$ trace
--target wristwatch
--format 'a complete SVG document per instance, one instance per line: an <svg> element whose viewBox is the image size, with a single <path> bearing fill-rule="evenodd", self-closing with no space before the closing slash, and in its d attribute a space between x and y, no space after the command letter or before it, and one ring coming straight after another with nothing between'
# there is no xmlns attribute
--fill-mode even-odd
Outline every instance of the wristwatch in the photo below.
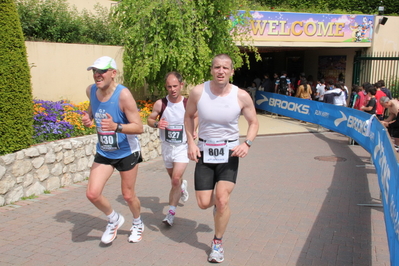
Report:
<svg viewBox="0 0 399 266"><path fill-rule="evenodd" d="M115 129L115 132L120 133L122 132L122 126L119 122L117 125L116 131Z"/></svg>
<svg viewBox="0 0 399 266"><path fill-rule="evenodd" d="M252 143L252 141L247 139L247 141L246 139L244 143L249 147L251 147Z"/></svg>
<svg viewBox="0 0 399 266"><path fill-rule="evenodd" d="M157 120L154 124L154 128L158 128L158 122Z"/></svg>

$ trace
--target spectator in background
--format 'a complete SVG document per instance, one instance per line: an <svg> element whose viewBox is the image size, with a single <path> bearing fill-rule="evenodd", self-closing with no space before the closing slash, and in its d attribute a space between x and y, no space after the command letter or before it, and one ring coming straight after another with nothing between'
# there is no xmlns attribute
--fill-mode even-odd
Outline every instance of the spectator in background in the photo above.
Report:
<svg viewBox="0 0 399 266"><path fill-rule="evenodd" d="M313 76L311 75L309 75L307 79L307 82L308 84L311 88L312 93L311 94L311 99L314 100L316 99L316 95L317 93L316 88L316 84L314 84Z"/></svg>
<svg viewBox="0 0 399 266"><path fill-rule="evenodd" d="M263 91L268 92L274 92L274 90L273 81L270 79L270 75L267 73L265 73L264 76L264 78L261 85L263 87Z"/></svg>
<svg viewBox="0 0 399 266"><path fill-rule="evenodd" d="M326 83L326 91L328 91L334 89L335 87L334 81L330 79L331 80L327 80Z"/></svg>
<svg viewBox="0 0 399 266"><path fill-rule="evenodd" d="M358 89L357 96L358 96L355 101L353 108L359 110L361 110L361 107L365 105L365 100L366 94L364 88L361 86L357 86L357 91Z"/></svg>
<svg viewBox="0 0 399 266"><path fill-rule="evenodd" d="M316 100L321 101L319 102L323 102L324 95L325 91L325 83L324 79L321 79L321 80L317 82L316 91Z"/></svg>
<svg viewBox="0 0 399 266"><path fill-rule="evenodd" d="M368 89L368 95L370 98L366 106L362 106L361 109L362 110L372 115L376 113L377 106L376 101L376 96L375 98L376 93L376 89L373 87L372 87Z"/></svg>
<svg viewBox="0 0 399 266"><path fill-rule="evenodd" d="M382 84L379 82L378 81L375 85L376 89L376 93L375 95L377 107L376 114L379 119L379 120L383 120L384 107L380 104L380 98L384 96L388 96L380 89L382 88Z"/></svg>
<svg viewBox="0 0 399 266"><path fill-rule="evenodd" d="M341 106L347 106L347 102L346 101L347 97L346 90L342 82L337 82L335 86L337 90L339 88L343 93L340 95L334 98L334 105Z"/></svg>
<svg viewBox="0 0 399 266"><path fill-rule="evenodd" d="M331 103L338 106L346 106L346 104L344 90L339 83L334 84L336 85L332 85L331 89L325 92L324 97L324 102L329 103ZM327 82L330 83L332 82Z"/></svg>
<svg viewBox="0 0 399 266"><path fill-rule="evenodd" d="M359 97L358 92L359 94L359 87L361 86L353 85L349 101L349 103L348 107L352 108L356 108L355 107L356 102Z"/></svg>
<svg viewBox="0 0 399 266"><path fill-rule="evenodd" d="M257 88L255 81L254 83L253 81L251 86L247 88L247 91L251 97L254 103L255 99L255 95L258 87Z"/></svg>
<svg viewBox="0 0 399 266"><path fill-rule="evenodd" d="M368 105L367 104L370 99L369 95L368 94L368 89L373 88L375 87L371 84L369 83L371 82L364 82L362 86L364 89L365 98L364 105Z"/></svg>
<svg viewBox="0 0 399 266"><path fill-rule="evenodd" d="M296 84L295 89L296 89L300 86L301 80L302 79L306 79L306 76L304 72L300 73L298 80L297 79L295 86Z"/></svg>
<svg viewBox="0 0 399 266"><path fill-rule="evenodd" d="M282 75L275 81L275 93L283 94L284 95L289 95L287 94L288 92L290 96L291 94L291 82L287 75L287 72L285 71L281 71Z"/></svg>
<svg viewBox="0 0 399 266"><path fill-rule="evenodd" d="M296 92L296 94L295 96L302 99L311 99L312 92L311 87L307 82L308 81L304 78L305 79L301 79L300 84Z"/></svg>
<svg viewBox="0 0 399 266"><path fill-rule="evenodd" d="M390 90L389 89L385 87L385 82L384 80L380 80L377 82L381 83L381 87L382 85L381 89L391 101L392 98L392 95Z"/></svg>
<svg viewBox="0 0 399 266"><path fill-rule="evenodd" d="M261 80L258 76L258 74L255 79L253 81L256 85L256 89L258 89L259 88L261 84Z"/></svg>
<svg viewBox="0 0 399 266"><path fill-rule="evenodd" d="M339 81L338 84L339 82L340 87L344 89L343 92L344 90L345 96L345 101L347 101L349 96L349 91L347 87L344 83L343 81Z"/></svg>
<svg viewBox="0 0 399 266"><path fill-rule="evenodd" d="M390 135L394 138L394 141L395 145L399 145L399 121L398 117L399 107L399 101L394 99L390 100L387 96L384 96L380 98L380 104L385 108L388 110L389 116L381 122L384 126L389 128Z"/></svg>

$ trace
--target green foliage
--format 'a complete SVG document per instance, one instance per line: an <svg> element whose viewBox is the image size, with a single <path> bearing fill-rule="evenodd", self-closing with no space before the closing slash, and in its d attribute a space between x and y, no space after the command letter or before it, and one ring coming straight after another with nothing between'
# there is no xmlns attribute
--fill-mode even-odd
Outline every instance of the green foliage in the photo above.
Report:
<svg viewBox="0 0 399 266"><path fill-rule="evenodd" d="M31 195L26 197L21 197L21 200L25 200L38 198L39 197L34 194Z"/></svg>
<svg viewBox="0 0 399 266"><path fill-rule="evenodd" d="M124 0L118 4L113 13L113 22L119 26L120 34L124 37L122 42L125 48L124 53L124 83L131 88L139 88L146 84L151 93L163 90L164 77L167 72L175 70L181 72L186 82L190 84L196 84L210 78L210 66L213 56L220 53L227 53L232 57L236 67L240 67L246 60L246 54L243 50L250 51L255 50L244 37L246 32L245 25L246 21L236 14L238 10L244 8L242 5L243 1L182 0L178 1L174 0ZM235 16L238 20L233 27L230 16ZM240 52L235 41L241 42L243 48Z"/></svg>
<svg viewBox="0 0 399 266"><path fill-rule="evenodd" d="M17 10L13 0L0 0L0 63L0 139L0 155L17 151L29 147L32 142L32 136L33 110L29 68L26 53L26 49Z"/></svg>
<svg viewBox="0 0 399 266"><path fill-rule="evenodd" d="M385 80L387 88L389 88L391 92L393 98L398 99L399 99L399 78L398 76L394 76L388 79L387 77Z"/></svg>
<svg viewBox="0 0 399 266"><path fill-rule="evenodd" d="M96 4L94 14L85 10L80 13L75 8L71 8L66 0L16 0L19 15L26 40L39 41L45 41L69 43L78 43L107 44L114 45L119 44L120 40L115 30L111 26L109 22L109 9Z"/></svg>
<svg viewBox="0 0 399 266"><path fill-rule="evenodd" d="M382 1L380 0L370 0L366 1L362 0L281 0L279 1L275 0L254 0L252 3L251 8L256 7L256 10L266 10L279 11L296 12L319 13L353 14L377 14L379 6L385 6L385 14L389 14L394 15L399 13L399 0Z"/></svg>

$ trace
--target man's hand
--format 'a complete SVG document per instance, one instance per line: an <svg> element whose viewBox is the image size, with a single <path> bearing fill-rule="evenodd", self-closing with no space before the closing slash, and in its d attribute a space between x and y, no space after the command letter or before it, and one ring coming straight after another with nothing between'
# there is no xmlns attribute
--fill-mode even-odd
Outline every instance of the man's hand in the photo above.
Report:
<svg viewBox="0 0 399 266"><path fill-rule="evenodd" d="M91 119L89 114L85 111L83 111L82 122L85 127L89 127L93 125L93 123L92 119Z"/></svg>
<svg viewBox="0 0 399 266"><path fill-rule="evenodd" d="M158 123L158 128L160 129L164 129L170 124L164 119L166 118L161 118Z"/></svg>
<svg viewBox="0 0 399 266"><path fill-rule="evenodd" d="M117 128L117 123L114 122L112 116L110 114L106 113L107 118L102 119L101 122L101 130L104 131L115 131Z"/></svg>
<svg viewBox="0 0 399 266"><path fill-rule="evenodd" d="M231 149L233 152L231 156L234 156L242 158L244 157L248 154L249 148L247 144L245 143L241 143L241 144L236 146L232 149Z"/></svg>
<svg viewBox="0 0 399 266"><path fill-rule="evenodd" d="M192 145L188 145L188 158L193 161L198 162L198 158L201 157L200 151L197 145L193 144Z"/></svg>

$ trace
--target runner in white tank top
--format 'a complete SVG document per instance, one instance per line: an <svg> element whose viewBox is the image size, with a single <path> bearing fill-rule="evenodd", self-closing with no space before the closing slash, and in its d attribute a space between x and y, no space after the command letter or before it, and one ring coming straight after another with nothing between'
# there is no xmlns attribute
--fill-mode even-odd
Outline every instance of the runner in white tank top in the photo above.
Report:
<svg viewBox="0 0 399 266"><path fill-rule="evenodd" d="M238 101L238 87L231 85L231 90L229 94L223 97L217 97L211 92L210 85L210 81L204 82L204 88L201 97L198 102L197 106L199 119L199 138L206 140L214 139L229 140L238 140L239 136L238 121L241 111ZM230 146L232 148L238 144L237 142ZM202 150L202 145L200 145L200 150Z"/></svg>
<svg viewBox="0 0 399 266"><path fill-rule="evenodd" d="M257 134L259 126L253 102L248 93L228 83L234 73L232 60L227 54L221 54L214 57L211 68L212 80L196 86L191 90L186 109L185 122L187 137L189 159L196 161L195 176L195 184L197 203L202 210L214 206L214 219L215 233L208 261L213 262L222 262L224 258L224 251L222 245L222 238L227 226L230 215L229 201L230 195L234 188L238 169L238 158L246 156L253 141ZM244 115L248 123L248 129L245 143L239 144L239 139L238 121L240 114ZM194 141L195 129L194 120L198 112L199 128L198 134L199 138L198 147Z"/></svg>
<svg viewBox="0 0 399 266"><path fill-rule="evenodd" d="M182 177L189 161L187 154L187 144L186 135L184 127L185 99L181 94L181 90L183 87L182 76L177 72L169 72L165 78L165 86L168 92L166 104L164 99L160 99L155 102L152 112L148 118L148 125L155 128L159 128L160 138L162 142L162 154L165 166L171 180L171 188L169 194L169 209L163 221L166 225L173 226L177 205L180 199L184 202L188 201L187 181L182 179Z"/></svg>

